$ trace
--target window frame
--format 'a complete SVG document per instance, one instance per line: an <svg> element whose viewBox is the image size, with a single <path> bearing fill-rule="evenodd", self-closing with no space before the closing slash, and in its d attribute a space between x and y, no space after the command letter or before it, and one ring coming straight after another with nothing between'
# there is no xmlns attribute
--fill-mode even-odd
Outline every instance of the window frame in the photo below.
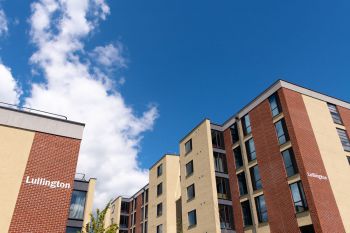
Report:
<svg viewBox="0 0 350 233"><path fill-rule="evenodd" d="M213 148L224 149L225 147L224 140L224 136L222 131L218 131L218 130L211 129L212 144Z"/></svg>
<svg viewBox="0 0 350 233"><path fill-rule="evenodd" d="M244 136L250 135L252 133L251 124L250 118L249 114L245 114L247 115L243 116L242 120L242 124L243 132ZM249 126L248 124L249 122Z"/></svg>
<svg viewBox="0 0 350 233"><path fill-rule="evenodd" d="M238 169L242 167L243 167L244 163L243 157L242 150L240 146L238 146L233 149L233 153L235 162L235 166L237 170ZM236 151L239 151L237 154Z"/></svg>
<svg viewBox="0 0 350 233"><path fill-rule="evenodd" d="M273 118L274 117L275 117L282 113L282 108L279 97L277 92L275 92L275 93L271 95L268 99L269 100L270 110ZM274 100L276 105L276 107L272 108L272 100ZM274 110L275 110L277 109L278 112L275 115Z"/></svg>
<svg viewBox="0 0 350 233"><path fill-rule="evenodd" d="M159 224L161 225L157 225L156 230L157 233L163 233L163 224Z"/></svg>
<svg viewBox="0 0 350 233"><path fill-rule="evenodd" d="M190 139L186 142L185 143L184 145L185 149L185 155L189 154L192 150L193 149L192 138Z"/></svg>
<svg viewBox="0 0 350 233"><path fill-rule="evenodd" d="M245 141L245 145L246 149L248 162L250 162L256 160L256 150L254 138L250 138L249 140ZM254 151L251 150L251 145L253 145L254 149ZM252 143L252 144L250 143L251 141ZM254 155L254 157L251 156Z"/></svg>
<svg viewBox="0 0 350 233"><path fill-rule="evenodd" d="M242 215L243 219L243 223L244 227L252 226L253 224L252 214L250 205L250 201L248 200L241 202ZM249 215L246 215L247 214Z"/></svg>
<svg viewBox="0 0 350 233"><path fill-rule="evenodd" d="M350 152L350 140L348 134L346 130L340 128L336 128L337 130L338 135L344 150L344 151L349 152Z"/></svg>
<svg viewBox="0 0 350 233"><path fill-rule="evenodd" d="M227 200L231 200L231 196L230 183L228 178L216 176L216 187L218 198L218 199ZM220 187L222 190L223 192L219 192L220 190L219 191Z"/></svg>
<svg viewBox="0 0 350 233"><path fill-rule="evenodd" d="M278 121L274 123L275 129L276 134L279 145L282 145L288 142L290 139L287 127L286 122L284 118L283 118ZM281 124L281 128L283 133L282 135L279 135L278 125L279 123ZM284 140L281 140L281 138L284 138Z"/></svg>
<svg viewBox="0 0 350 233"><path fill-rule="evenodd" d="M157 187L157 197L163 194L163 182L162 182L158 184Z"/></svg>
<svg viewBox="0 0 350 233"><path fill-rule="evenodd" d="M71 196L70 204L69 209L68 215L68 219L73 220L84 220L85 208L86 203L87 199L87 191L77 190L75 190L73 189ZM71 211L72 201L74 193L80 193L84 194L84 198L83 209L81 218L76 218L74 217L75 216L71 217Z"/></svg>
<svg viewBox="0 0 350 233"><path fill-rule="evenodd" d="M263 187L260 173L258 165L255 165L249 168L251 179L252 186L254 191L259 190L261 190ZM258 177L260 179L257 179L257 175ZM259 184L261 185L258 185Z"/></svg>
<svg viewBox="0 0 350 233"><path fill-rule="evenodd" d="M158 165L157 168L157 177L160 177L163 173L163 164L162 163Z"/></svg>
<svg viewBox="0 0 350 233"><path fill-rule="evenodd" d="M215 172L226 174L228 174L228 168L226 154L218 152L213 151L215 152L213 152L214 162L214 166ZM220 170L218 165L220 164L218 163L221 159L222 163L222 166L223 164L222 170Z"/></svg>
<svg viewBox="0 0 350 233"><path fill-rule="evenodd" d="M230 127L231 136L232 144L236 144L235 143L239 142L239 136L238 125L236 121L235 123L233 123Z"/></svg>
<svg viewBox="0 0 350 233"><path fill-rule="evenodd" d="M158 202L156 209L156 213L157 217L161 217L163 214L163 206L161 201L159 204Z"/></svg>
<svg viewBox="0 0 350 233"><path fill-rule="evenodd" d="M187 201L190 201L194 199L195 197L195 185L194 183L190 185L186 188L187 193L186 191L187 195ZM189 193L192 193L192 196L190 197ZM192 188L192 192L188 192L191 190Z"/></svg>
<svg viewBox="0 0 350 233"><path fill-rule="evenodd" d="M255 198L256 209L259 223L269 222L268 221L268 215L267 208L265 200L264 194L257 196ZM262 206L261 198L262 199L263 197L264 206ZM265 218L264 216L266 216L266 220ZM266 214L266 215L263 214L267 213Z"/></svg>
<svg viewBox="0 0 350 233"><path fill-rule="evenodd" d="M296 161L294 152L292 148L289 148L281 152L282 157L284 164L285 171L287 175L287 177L290 177L299 173L299 170ZM286 159L285 153L288 152L290 163L291 161L291 166L290 164L287 168ZM290 166L293 170L293 174L289 174L290 168L289 170Z"/></svg>
<svg viewBox="0 0 350 233"><path fill-rule="evenodd" d="M219 204L219 214L220 228L222 229L231 230L235 230L235 225L234 220L233 209L231 205ZM224 213L224 216L222 216L222 213ZM222 220L223 218L223 222Z"/></svg>
<svg viewBox="0 0 350 233"><path fill-rule="evenodd" d="M339 113L337 105L331 104L332 103L327 103L327 106L332 118L333 122L334 123L339 125L343 125L343 121L340 114Z"/></svg>
<svg viewBox="0 0 350 233"><path fill-rule="evenodd" d="M186 177L188 177L192 175L193 175L194 171L194 169L193 160L189 161L188 164L187 162L185 166L186 172ZM189 172L189 165L191 168L191 173L187 173Z"/></svg>
<svg viewBox="0 0 350 233"><path fill-rule="evenodd" d="M189 224L188 228L191 228L196 226L197 224L197 222L196 209L189 211L188 214L188 226ZM190 215L193 214L194 220L193 218L194 222L192 224L191 221Z"/></svg>
<svg viewBox="0 0 350 233"><path fill-rule="evenodd" d="M305 194L301 180L296 182L292 183L289 185L293 202L295 211L296 213L300 213L304 212L308 210L308 205ZM301 199L296 201L295 198L294 193L292 189L292 186L296 186L298 189L298 194ZM303 210L298 210L298 205L297 207L296 203L301 203L302 205Z"/></svg>
<svg viewBox="0 0 350 233"><path fill-rule="evenodd" d="M240 197L248 194L248 189L246 177L244 170L243 172L237 174L238 188ZM241 181L242 179L241 179L243 176L243 182L244 180L243 184ZM243 192L242 191L241 193L242 189L244 189Z"/></svg>

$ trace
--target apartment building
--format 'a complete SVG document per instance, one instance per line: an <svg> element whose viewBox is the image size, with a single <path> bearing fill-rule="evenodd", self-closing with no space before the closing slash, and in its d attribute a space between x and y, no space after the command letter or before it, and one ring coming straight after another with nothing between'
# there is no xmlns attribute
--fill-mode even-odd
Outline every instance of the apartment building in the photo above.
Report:
<svg viewBox="0 0 350 233"><path fill-rule="evenodd" d="M178 158L180 179L180 193L175 192L177 198L171 199L172 205L162 209L162 215L177 212L177 217L171 216L172 221L179 227L170 229L157 226L164 224L160 218L148 217L148 229L134 232L165 233L181 232L186 233L268 233L307 233L312 232L339 233L350 232L350 140L350 103L283 81L279 80L271 86L251 102L222 124L217 124L205 119L180 141L180 154ZM163 162L157 162L150 172L150 191L167 179L174 184L179 180L177 176L158 177L156 172ZM157 211L159 203L164 203L163 198L173 197L175 190L160 197L150 193L148 211L153 216Z"/></svg>
<svg viewBox="0 0 350 233"><path fill-rule="evenodd" d="M11 105L1 105L0 110L0 204L0 233L10 233L29 232L33 233L52 232L66 232L70 210L74 210L70 202L75 200L83 200L75 197L76 189L83 189L74 181L81 140L85 124L70 121L61 116L32 109L19 109ZM86 215L91 208L92 196L85 198ZM88 189L92 190L92 185L87 184ZM87 194L90 190L85 190Z"/></svg>

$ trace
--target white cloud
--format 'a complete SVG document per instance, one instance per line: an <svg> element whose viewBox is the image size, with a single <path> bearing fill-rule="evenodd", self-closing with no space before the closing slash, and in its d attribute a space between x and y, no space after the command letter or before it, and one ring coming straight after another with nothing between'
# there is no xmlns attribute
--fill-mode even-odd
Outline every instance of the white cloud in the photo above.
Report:
<svg viewBox="0 0 350 233"><path fill-rule="evenodd" d="M91 56L95 57L96 61L100 64L106 67L113 67L111 66L123 68L126 67L126 61L122 54L123 50L123 45L119 43L115 44L117 45L109 44L105 46L99 46L95 48L91 54Z"/></svg>
<svg viewBox="0 0 350 233"><path fill-rule="evenodd" d="M0 13L0 36L6 35L8 31L8 25L7 18L4 11L1 8Z"/></svg>
<svg viewBox="0 0 350 233"><path fill-rule="evenodd" d="M3 102L16 105L19 103L20 89L19 89L17 84L11 73L11 70L7 67L2 64L0 64L0 101Z"/></svg>
<svg viewBox="0 0 350 233"><path fill-rule="evenodd" d="M105 19L109 12L109 8L103 0L81 0L77 1L63 0L39 0L32 4L32 15L30 19L32 40L37 49L30 59L35 66L43 71L46 82L32 85L31 96L25 99L25 104L36 108L67 115L71 119L86 123L78 165L78 171L98 178L95 200L99 208L116 195L121 195L131 194L144 185L148 179L148 171L140 168L137 156L140 149L140 142L143 132L152 129L154 122L158 115L156 106L151 107L139 117L131 107L126 104L122 95L109 84L114 81L101 71L101 65L108 66L123 66L126 61L122 58L120 48L110 45L95 48L94 52L98 54L97 60L87 61L81 59L81 55L88 54L84 49L83 39L89 35L98 24L98 20ZM102 64L94 69L90 64Z"/></svg>

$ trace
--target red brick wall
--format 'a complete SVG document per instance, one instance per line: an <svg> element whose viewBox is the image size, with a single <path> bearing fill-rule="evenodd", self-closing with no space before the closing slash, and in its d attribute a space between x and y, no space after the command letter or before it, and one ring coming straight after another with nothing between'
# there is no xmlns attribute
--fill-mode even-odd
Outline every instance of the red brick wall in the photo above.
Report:
<svg viewBox="0 0 350 233"><path fill-rule="evenodd" d="M52 189L44 186L25 184L25 177L29 176L35 178L44 178L51 181L60 181L66 183L70 183L72 188L75 174L78 155L79 154L80 140L73 139L41 133L36 133L26 167L23 180L17 200L16 205L10 226L9 233L24 233L22 232L39 233L47 232L54 233L61 233L65 232L69 209L72 189Z"/></svg>
<svg viewBox="0 0 350 233"><path fill-rule="evenodd" d="M335 233L344 233L345 231L335 200L331 187L328 181L315 179L307 176L307 172L314 172L322 175L327 176L326 172L320 153L306 108L301 94L287 89L283 88L279 90L279 94L288 129L300 174L309 206L310 211L313 224L316 232L322 232L326 233L330 232Z"/></svg>
<svg viewBox="0 0 350 233"><path fill-rule="evenodd" d="M294 206L289 187L286 177L287 177L284 167L283 159L280 152L280 147L277 138L268 100L266 100L252 110L249 114L251 120L252 132L255 144L259 170L262 181L264 194L268 213L268 219L271 232L296 233L300 231L295 217Z"/></svg>
<svg viewBox="0 0 350 233"><path fill-rule="evenodd" d="M350 139L350 110L339 106L337 106L339 113L341 117L343 123L346 128L347 133Z"/></svg>
<svg viewBox="0 0 350 233"><path fill-rule="evenodd" d="M240 203L239 198L239 193L238 180L236 174L235 162L232 147L233 146L232 141L230 129L228 128L224 133L224 138L226 151L226 155L230 184L232 203L233 212L234 216L235 229L237 233L242 233L244 232L243 217Z"/></svg>
<svg viewBox="0 0 350 233"><path fill-rule="evenodd" d="M142 211L141 213L142 199L142 195L141 193L138 197L137 195L137 200L136 217L136 229L135 233L142 233L141 224L141 219ZM164 209L164 205L163 203L163 207ZM163 212L164 214L164 210L163 208Z"/></svg>

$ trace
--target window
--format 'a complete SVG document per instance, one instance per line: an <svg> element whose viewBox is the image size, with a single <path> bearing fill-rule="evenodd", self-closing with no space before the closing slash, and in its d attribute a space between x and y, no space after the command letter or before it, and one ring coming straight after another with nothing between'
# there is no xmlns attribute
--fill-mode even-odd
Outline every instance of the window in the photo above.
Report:
<svg viewBox="0 0 350 233"><path fill-rule="evenodd" d="M146 205L145 208L145 219L149 218L148 217L148 205Z"/></svg>
<svg viewBox="0 0 350 233"><path fill-rule="evenodd" d="M336 106L332 104L328 103L328 108L330 112L334 123L342 125L343 124L340 116Z"/></svg>
<svg viewBox="0 0 350 233"><path fill-rule="evenodd" d="M144 219L144 208L142 206L141 211L141 221L145 220Z"/></svg>
<svg viewBox="0 0 350 233"><path fill-rule="evenodd" d="M233 144L239 141L239 136L238 132L237 123L235 123L230 127L232 142Z"/></svg>
<svg viewBox="0 0 350 233"><path fill-rule="evenodd" d="M185 143L185 154L187 154L192 151L192 139L191 139Z"/></svg>
<svg viewBox="0 0 350 233"><path fill-rule="evenodd" d="M144 222L144 231L142 232L147 233L148 231L148 222L146 222L148 221Z"/></svg>
<svg viewBox="0 0 350 233"><path fill-rule="evenodd" d="M157 206L157 217L161 216L162 214L162 209L163 211L162 204L163 203L159 203Z"/></svg>
<svg viewBox="0 0 350 233"><path fill-rule="evenodd" d="M195 196L195 187L193 183L192 185L188 186L187 189L187 199L188 201L193 199Z"/></svg>
<svg viewBox="0 0 350 233"><path fill-rule="evenodd" d="M121 204L121 213L128 213L129 211L129 203L128 202L124 202L124 200Z"/></svg>
<svg viewBox="0 0 350 233"><path fill-rule="evenodd" d="M81 231L82 229L78 227L67 227L66 229L66 233L76 233Z"/></svg>
<svg viewBox="0 0 350 233"><path fill-rule="evenodd" d="M220 199L230 199L230 191L229 180L227 178L217 177L216 178L216 182L218 197Z"/></svg>
<svg viewBox="0 0 350 233"><path fill-rule="evenodd" d="M257 210L258 218L259 223L266 222L268 221L268 218L266 205L264 195L261 195L257 197L256 196L255 201Z"/></svg>
<svg viewBox="0 0 350 233"><path fill-rule="evenodd" d="M224 140L223 133L219 131L215 130L211 130L212 142L213 147L216 148L224 148Z"/></svg>
<svg viewBox="0 0 350 233"><path fill-rule="evenodd" d="M243 166L243 160L240 146L237 147L233 150L235 159L236 170L237 169Z"/></svg>
<svg viewBox="0 0 350 233"><path fill-rule="evenodd" d="M160 164L157 168L157 175L158 177L162 175L163 171L163 164Z"/></svg>
<svg viewBox="0 0 350 233"><path fill-rule="evenodd" d="M243 132L245 136L251 133L251 127L250 118L248 114L244 116L242 122Z"/></svg>
<svg viewBox="0 0 350 233"><path fill-rule="evenodd" d="M350 166L350 156L347 156L347 159Z"/></svg>
<svg viewBox="0 0 350 233"><path fill-rule="evenodd" d="M251 161L256 159L256 155L255 146L253 138L251 138L251 139L245 142L246 149L247 153L248 161Z"/></svg>
<svg viewBox="0 0 350 233"><path fill-rule="evenodd" d="M132 204L133 202L132 206L132 210L136 210L137 204L137 200L136 202L137 197L134 198Z"/></svg>
<svg viewBox="0 0 350 233"><path fill-rule="evenodd" d="M298 169L296 163L294 154L292 150L293 149L289 149L284 151L283 150L282 155L286 171L288 177L292 176L298 173Z"/></svg>
<svg viewBox="0 0 350 233"><path fill-rule="evenodd" d="M189 212L188 213L188 217L189 227L192 227L196 225L197 224L196 211L197 210L193 210Z"/></svg>
<svg viewBox="0 0 350 233"><path fill-rule="evenodd" d="M246 195L248 193L247 188L246 180L245 175L245 173L243 172L241 173L240 173L237 175L239 187L240 196Z"/></svg>
<svg viewBox="0 0 350 233"><path fill-rule="evenodd" d="M241 203L243 218L244 225L245 227L248 226L252 225L252 219L250 205L249 201L247 201L249 200L245 201Z"/></svg>
<svg viewBox="0 0 350 233"><path fill-rule="evenodd" d="M193 160L192 160L186 164L186 176L188 176L192 175L194 170L193 165Z"/></svg>
<svg viewBox="0 0 350 233"><path fill-rule="evenodd" d="M258 165L254 165L256 166L250 168L251 179L253 188L253 190L257 190L262 188L262 186L261 177L260 177Z"/></svg>
<svg viewBox="0 0 350 233"><path fill-rule="evenodd" d="M289 140L289 137L285 121L284 119L281 120L275 123L275 127L278 139L279 144L281 145L285 143Z"/></svg>
<svg viewBox="0 0 350 233"><path fill-rule="evenodd" d="M69 219L74 219L83 220L84 214L85 203L86 197L86 192L81 191L73 190L70 206L69 213Z"/></svg>
<svg viewBox="0 0 350 233"><path fill-rule="evenodd" d="M231 230L235 229L234 226L233 213L232 208L231 206L219 204L219 211L220 225L221 229L226 229Z"/></svg>
<svg viewBox="0 0 350 233"><path fill-rule="evenodd" d="M308 209L308 208L304 192L301 181L298 181L298 182L291 184L290 187L291 190L294 203L295 209L297 213L302 212Z"/></svg>
<svg viewBox="0 0 350 233"><path fill-rule="evenodd" d="M145 203L148 203L148 194L149 194L148 190L149 189L145 190Z"/></svg>
<svg viewBox="0 0 350 233"><path fill-rule="evenodd" d="M162 183L161 183L157 185L157 196L160 196L161 195L163 190L162 187Z"/></svg>
<svg viewBox="0 0 350 233"><path fill-rule="evenodd" d="M122 215L120 215L120 220L119 227L122 228L128 228L128 216Z"/></svg>
<svg viewBox="0 0 350 233"><path fill-rule="evenodd" d="M223 173L227 173L227 166L226 155L222 153L214 152L214 157L215 171L218 172Z"/></svg>
<svg viewBox="0 0 350 233"><path fill-rule="evenodd" d="M158 225L157 228L157 233L163 233L163 225L161 224L162 225Z"/></svg>
<svg viewBox="0 0 350 233"><path fill-rule="evenodd" d="M133 223L132 221L133 224L131 225L135 225L136 223L136 211L133 215Z"/></svg>
<svg viewBox="0 0 350 233"><path fill-rule="evenodd" d="M340 138L342 144L345 151L350 151L350 142L346 131L342 129L337 128L337 131Z"/></svg>
<svg viewBox="0 0 350 233"><path fill-rule="evenodd" d="M277 93L274 94L269 97L270 108L272 113L272 115L273 117L277 115L281 112L281 107L278 95L277 94Z"/></svg>
<svg viewBox="0 0 350 233"><path fill-rule="evenodd" d="M111 208L111 213L113 214L115 210L115 205L113 204Z"/></svg>

